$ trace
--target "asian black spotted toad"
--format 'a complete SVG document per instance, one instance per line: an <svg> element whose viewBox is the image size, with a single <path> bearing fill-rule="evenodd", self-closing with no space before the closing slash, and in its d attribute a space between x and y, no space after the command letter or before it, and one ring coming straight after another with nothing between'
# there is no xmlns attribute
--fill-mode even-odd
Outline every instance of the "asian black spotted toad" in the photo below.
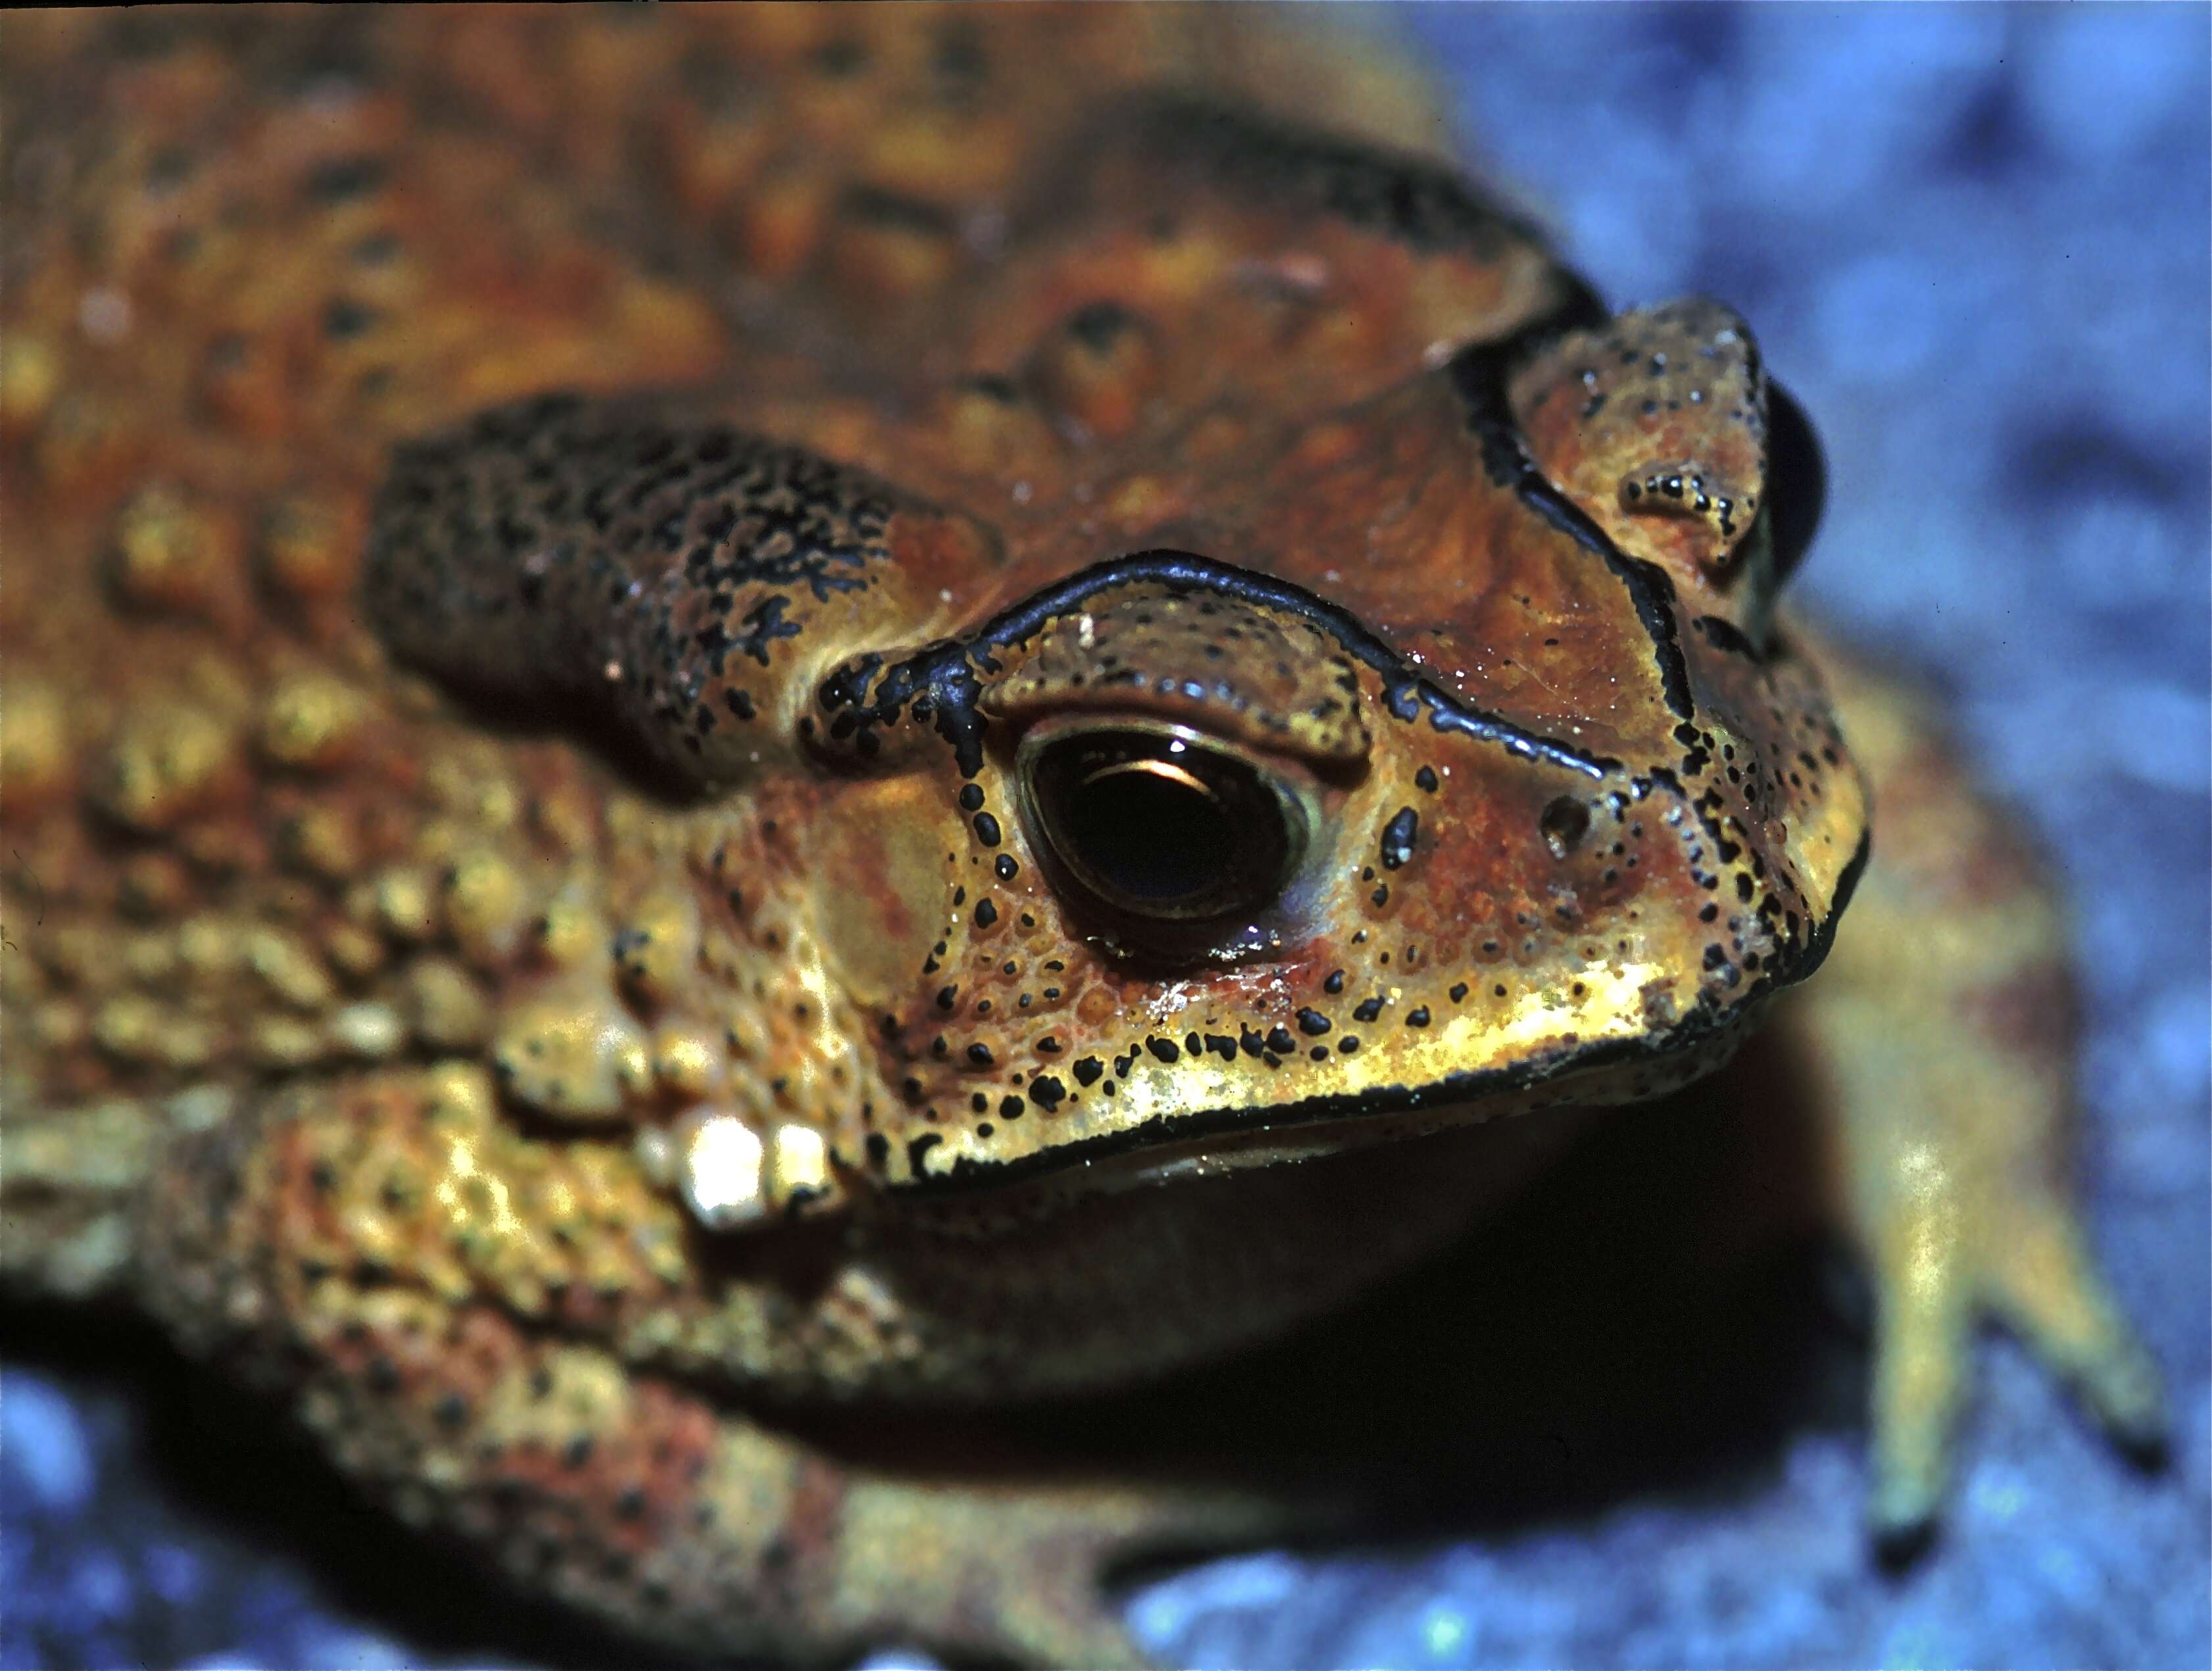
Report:
<svg viewBox="0 0 2212 1671"><path fill-rule="evenodd" d="M1818 450L1735 313L1698 299L1614 315L1509 211L1415 143L1395 73L1229 12L726 9L629 21L584 11L41 18L10 30L12 210L0 411L15 584L5 592L7 1279L21 1292L137 1303L192 1350L277 1394L366 1492L517 1578L669 1645L818 1660L894 1640L1058 1664L1131 1657L1094 1584L1102 1562L1146 1542L1263 1533L1268 1504L1194 1491L864 1463L798 1437L779 1412L1005 1404L1163 1375L1280 1333L1441 1245L1550 1158L1588 1109L1680 1091L1768 1025L1819 1061L1841 1200L1879 1289L1872 1517L1892 1537L1934 1516L1975 1320L2002 1312L2123 1438L2157 1431L2156 1378L2090 1267L2060 1181L2069 1064L2059 909L2008 817L1980 797L1917 701L1804 634L1777 602L1818 518Z"/></svg>

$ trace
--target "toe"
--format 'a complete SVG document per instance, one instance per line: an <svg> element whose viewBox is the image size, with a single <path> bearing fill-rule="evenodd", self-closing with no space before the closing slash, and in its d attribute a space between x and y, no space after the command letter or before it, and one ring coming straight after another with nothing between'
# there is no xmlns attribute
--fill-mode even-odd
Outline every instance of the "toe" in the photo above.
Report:
<svg viewBox="0 0 2212 1671"><path fill-rule="evenodd" d="M2148 1460L2161 1452L2167 1428L2163 1385L2156 1365L2126 1322L2063 1209L2049 1202L2041 1210L2024 1212L1999 1244L2003 1251L1989 1273L1990 1303L2051 1369L2066 1380L2105 1431L2128 1452Z"/></svg>
<svg viewBox="0 0 2212 1671"><path fill-rule="evenodd" d="M1879 1291L1872 1396L1873 1460L1869 1513L1870 1531L1885 1552L1910 1550L1924 1542L1941 1510L1952 1471L1952 1442L1966 1381L1973 1311L1970 1281L1959 1239L1939 1206L1921 1224L1899 1223L1900 1234L1878 1262Z"/></svg>

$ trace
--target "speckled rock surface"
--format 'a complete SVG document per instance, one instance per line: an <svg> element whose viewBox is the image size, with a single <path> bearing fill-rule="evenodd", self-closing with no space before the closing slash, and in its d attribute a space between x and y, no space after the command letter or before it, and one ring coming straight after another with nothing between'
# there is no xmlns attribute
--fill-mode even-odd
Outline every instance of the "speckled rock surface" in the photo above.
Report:
<svg viewBox="0 0 2212 1671"><path fill-rule="evenodd" d="M1560 1279L1555 1356L1516 1394L1425 1407L1413 1395L1455 1385L1449 1350L1413 1327L1335 1339L1342 1356L1408 1385L1407 1429L1560 1403L1559 1459L1490 1456L1501 1478L1449 1523L1382 1544L1252 1555L1152 1578L1131 1590L1132 1619L1164 1658L1195 1664L2206 1664L2208 1531L2208 100L2205 14L2183 8L1645 10L1591 9L1422 11L1401 21L1462 90L1463 122L1491 171L1516 185L1616 305L1704 289L1738 304L1827 439L1830 520L1802 583L1831 620L1938 674L1973 738L2074 879L2091 1005L2084 1166L2097 1245L2171 1378L2177 1427L2169 1466L2147 1479L2109 1455L2008 1343L1991 1345L1947 1535L1909 1572L1884 1575L1859 1537L1858 1358L1809 1258L1698 1320L1684 1297L1638 1311ZM497 1610L134 1334L54 1340L43 1319L9 1319L0 1416L0 1665L603 1664L617 1650L547 1616ZM1735 1352L1771 1370L1713 1395L1699 1365ZM1600 1289L1635 1267L1591 1257L1577 1274Z"/></svg>

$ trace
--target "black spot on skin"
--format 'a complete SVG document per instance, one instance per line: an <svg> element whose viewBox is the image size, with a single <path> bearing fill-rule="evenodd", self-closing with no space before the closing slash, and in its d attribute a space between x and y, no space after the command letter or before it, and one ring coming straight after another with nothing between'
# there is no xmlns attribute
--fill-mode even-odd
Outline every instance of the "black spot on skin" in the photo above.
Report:
<svg viewBox="0 0 2212 1671"><path fill-rule="evenodd" d="M1310 1008L1302 1008L1296 1012L1295 1018L1301 1031L1310 1036L1317 1036L1329 1031L1333 1024L1328 1018Z"/></svg>
<svg viewBox="0 0 2212 1671"><path fill-rule="evenodd" d="M1416 772L1415 780L1417 787L1424 792L1429 793L1438 793L1439 781L1436 773L1431 767L1425 765Z"/></svg>
<svg viewBox="0 0 2212 1671"><path fill-rule="evenodd" d="M373 194L381 187L388 172L386 161L374 156L357 155L327 160L317 165L307 175L304 187L310 200L324 205L335 205Z"/></svg>
<svg viewBox="0 0 2212 1671"><path fill-rule="evenodd" d="M1345 972L1341 969L1333 970L1323 982L1324 992L1331 995L1336 995L1342 992L1345 982Z"/></svg>
<svg viewBox="0 0 2212 1671"><path fill-rule="evenodd" d="M944 28L931 61L932 72L943 82L954 84L962 94L970 94L987 76L989 64L979 37L972 26L961 20Z"/></svg>
<svg viewBox="0 0 2212 1671"><path fill-rule="evenodd" d="M1288 1055L1295 1048L1295 1040L1284 1026L1278 1025L1271 1029L1265 1040L1266 1048L1279 1055Z"/></svg>
<svg viewBox="0 0 2212 1671"><path fill-rule="evenodd" d="M1131 311L1117 302L1104 301L1087 304L1068 318L1065 327L1070 335L1091 352L1101 354L1108 353L1124 333L1136 327L1139 322Z"/></svg>
<svg viewBox="0 0 2212 1671"><path fill-rule="evenodd" d="M1381 840L1381 861L1385 869L1394 871L1403 866L1413 856L1418 836L1418 815L1411 806L1404 806L1385 825Z"/></svg>
<svg viewBox="0 0 2212 1671"><path fill-rule="evenodd" d="M994 862L994 871L1001 881L1012 881L1018 872L1018 864L1011 854L1000 854Z"/></svg>
<svg viewBox="0 0 2212 1671"><path fill-rule="evenodd" d="M196 158L188 148L167 145L156 153L149 161L143 178L147 188L153 192L167 193L189 179L196 165Z"/></svg>
<svg viewBox="0 0 2212 1671"><path fill-rule="evenodd" d="M841 80L857 75L867 66L870 56L867 46L848 37L837 37L824 42L811 53L809 63L814 71L825 78Z"/></svg>
<svg viewBox="0 0 2212 1671"><path fill-rule="evenodd" d="M933 1132L921 1134L911 1139L908 1145L909 1170L915 1177L925 1176L924 1159L929 1149L943 1141L941 1133Z"/></svg>
<svg viewBox="0 0 2212 1671"><path fill-rule="evenodd" d="M1173 1063L1180 1058L1180 1048L1173 1040L1154 1036L1146 1040L1146 1048L1154 1057L1164 1063Z"/></svg>
<svg viewBox="0 0 2212 1671"><path fill-rule="evenodd" d="M1018 386L1008 377L995 374L978 374L959 380L958 387L1001 405L1011 406L1020 404L1021 395Z"/></svg>
<svg viewBox="0 0 2212 1671"><path fill-rule="evenodd" d="M1406 1018L1406 1024L1411 1027L1425 1028L1431 1024L1431 1012L1425 1005L1410 1011Z"/></svg>
<svg viewBox="0 0 2212 1671"><path fill-rule="evenodd" d="M1054 1112L1066 1095L1065 1085L1054 1076L1039 1076L1029 1087L1030 1098L1048 1113Z"/></svg>
<svg viewBox="0 0 2212 1671"><path fill-rule="evenodd" d="M350 252L350 258L356 265L365 268L380 267L397 258L402 249L400 240L392 232L381 231L366 234L355 244Z"/></svg>
<svg viewBox="0 0 2212 1671"><path fill-rule="evenodd" d="M917 197L865 185L849 188L839 201L839 212L844 218L884 230L930 239L951 239L957 230L951 215L943 207Z"/></svg>
<svg viewBox="0 0 2212 1671"><path fill-rule="evenodd" d="M325 311L322 325L325 337L334 342L351 341L367 334L378 322L380 316L375 310L349 299L340 298L329 302Z"/></svg>
<svg viewBox="0 0 2212 1671"><path fill-rule="evenodd" d="M994 1058L988 1045L978 1042L968 1046L965 1054L969 1065L981 1068L988 1068L994 1065Z"/></svg>
<svg viewBox="0 0 2212 1671"><path fill-rule="evenodd" d="M971 813L980 811L984 804L984 794L981 787L972 782L962 785L957 796L958 805L963 811Z"/></svg>
<svg viewBox="0 0 2212 1671"><path fill-rule="evenodd" d="M1385 1001L1379 996L1375 996L1361 1002L1353 1011L1354 1018L1362 1023L1372 1023L1379 1015Z"/></svg>
<svg viewBox="0 0 2212 1671"><path fill-rule="evenodd" d="M978 902L974 912L974 922L978 929L988 928L994 925L998 919L998 911L992 899L985 898Z"/></svg>
<svg viewBox="0 0 2212 1671"><path fill-rule="evenodd" d="M976 814L974 819L974 828L978 839L986 848L996 848L1003 838L1000 825L994 815L987 811Z"/></svg>
<svg viewBox="0 0 2212 1671"><path fill-rule="evenodd" d="M1021 1096L1008 1094L1000 1100L1000 1109L1002 1117L1011 1121L1020 1118L1025 1111L1025 1101Z"/></svg>
<svg viewBox="0 0 2212 1671"><path fill-rule="evenodd" d="M1073 1066L1073 1072L1079 1085L1086 1087L1095 1083L1103 1073L1103 1066L1095 1056L1079 1059Z"/></svg>
<svg viewBox="0 0 2212 1671"><path fill-rule="evenodd" d="M1449 990L1448 995L1452 1002L1455 1004L1463 1000L1469 989L1465 982L1455 984Z"/></svg>

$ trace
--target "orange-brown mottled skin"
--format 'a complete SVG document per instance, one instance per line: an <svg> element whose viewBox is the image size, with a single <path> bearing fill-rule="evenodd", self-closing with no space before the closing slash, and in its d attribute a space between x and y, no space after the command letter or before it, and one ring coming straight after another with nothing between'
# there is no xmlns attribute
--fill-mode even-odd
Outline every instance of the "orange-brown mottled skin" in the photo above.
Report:
<svg viewBox="0 0 2212 1671"><path fill-rule="evenodd" d="M1266 1505L1151 1488L883 1472L790 1437L769 1413L1098 1388L1221 1353L1323 1309L1449 1237L1561 1144L1578 1106L1643 1100L1697 1079L1764 1020L1801 1036L1881 1297L1874 1516L1892 1534L1933 1516L1972 1322L2003 1311L2124 1436L2155 1429L2156 1379L2088 1268L2059 1182L2067 1070L2062 926L2034 865L1905 696L1777 622L1773 595L1808 529L1804 455L1740 319L1702 301L1611 319L1522 225L1418 148L1425 106L1389 65L1222 9L169 14L9 21L0 389L5 479L6 1274L21 1291L137 1300L192 1348L277 1391L366 1489L526 1581L686 1649L834 1658L888 1638L1064 1663L1129 1656L1093 1588L1102 1563L1144 1542L1256 1532ZM1261 795L1232 825L1246 856L1290 829L1264 890L1173 923L1102 891L1047 780L1054 749L1112 734L1186 748ZM1820 984L1772 1003L1821 962L1856 881L1859 902ZM1884 829L1863 878L1871 781Z"/></svg>

